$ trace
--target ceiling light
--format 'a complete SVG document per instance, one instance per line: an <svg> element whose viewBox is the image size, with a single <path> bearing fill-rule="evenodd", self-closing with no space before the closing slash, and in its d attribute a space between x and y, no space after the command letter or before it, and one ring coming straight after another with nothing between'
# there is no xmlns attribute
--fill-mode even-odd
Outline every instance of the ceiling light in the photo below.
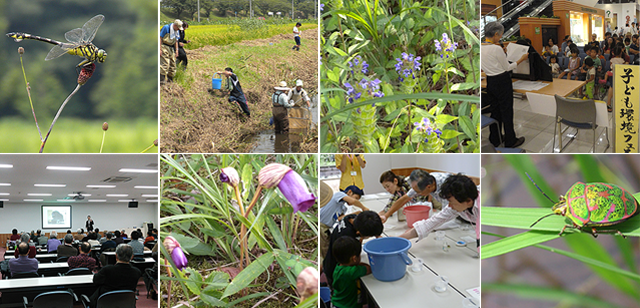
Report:
<svg viewBox="0 0 640 308"><path fill-rule="evenodd" d="M26 195L31 196L50 196L53 194L49 193L29 193Z"/></svg>
<svg viewBox="0 0 640 308"><path fill-rule="evenodd" d="M134 186L134 188L139 189L156 189L157 191L158 187L158 186Z"/></svg>
<svg viewBox="0 0 640 308"><path fill-rule="evenodd" d="M0 183L0 186L11 186L11 183Z"/></svg>
<svg viewBox="0 0 640 308"><path fill-rule="evenodd" d="M42 199L23 199L23 201L28 202L41 202L44 200Z"/></svg>
<svg viewBox="0 0 640 308"><path fill-rule="evenodd" d="M105 202L108 200L104 199L89 199L88 202Z"/></svg>
<svg viewBox="0 0 640 308"><path fill-rule="evenodd" d="M122 168L118 171L124 173L158 173L158 169L140 169L126 168Z"/></svg>
<svg viewBox="0 0 640 308"><path fill-rule="evenodd" d="M77 193L75 194L68 194L69 197L73 197L79 195L81 195L85 197L90 197L91 195L92 194Z"/></svg>
<svg viewBox="0 0 640 308"><path fill-rule="evenodd" d="M158 201L158 199L147 199L146 202L153 203L157 203Z"/></svg>
<svg viewBox="0 0 640 308"><path fill-rule="evenodd" d="M0 193L0 196L8 196L11 194L9 193Z"/></svg>
<svg viewBox="0 0 640 308"><path fill-rule="evenodd" d="M8 202L10 200L8 199L0 199L0 201Z"/></svg>
<svg viewBox="0 0 640 308"><path fill-rule="evenodd" d="M87 188L114 188L117 186L113 185L86 185Z"/></svg>
<svg viewBox="0 0 640 308"><path fill-rule="evenodd" d="M106 197L128 197L128 194L106 194Z"/></svg>
<svg viewBox="0 0 640 308"><path fill-rule="evenodd" d="M75 200L71 199L57 199L58 202L75 202Z"/></svg>
<svg viewBox="0 0 640 308"><path fill-rule="evenodd" d="M148 197L152 198L154 197L158 197L158 195L156 194L142 194L141 197Z"/></svg>
<svg viewBox="0 0 640 308"><path fill-rule="evenodd" d="M11 164L0 164L0 168L13 168L13 165Z"/></svg>
<svg viewBox="0 0 640 308"><path fill-rule="evenodd" d="M57 188L66 187L66 184L34 184L35 187L40 187Z"/></svg>
<svg viewBox="0 0 640 308"><path fill-rule="evenodd" d="M62 166L47 166L46 169L49 170L68 171L89 171L92 169L89 167L80 167Z"/></svg>

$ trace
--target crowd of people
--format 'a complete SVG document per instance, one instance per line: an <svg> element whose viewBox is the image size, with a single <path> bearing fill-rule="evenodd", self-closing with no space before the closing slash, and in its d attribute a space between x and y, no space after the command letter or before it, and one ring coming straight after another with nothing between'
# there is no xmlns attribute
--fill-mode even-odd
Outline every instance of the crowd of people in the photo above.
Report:
<svg viewBox="0 0 640 308"><path fill-rule="evenodd" d="M36 257L38 246L50 254L56 254L56 262L66 262L69 270L78 269L86 269L88 273L94 273L93 282L98 288L91 298L91 307L94 307L99 296L107 292L117 290L136 290L138 281L142 274L140 270L128 263L137 255L142 257L145 250L152 251L157 259L158 245L158 234L157 229L149 230L145 238L140 228L132 232L129 243L123 243L127 237L125 230L112 232L106 231L101 233L99 229L93 229L93 221L89 218L87 224L88 232L81 228L77 230L75 235L69 230L59 239L57 231L52 231L48 237L41 230L19 233L17 229L13 229L9 244L9 248L15 249L15 258L8 260L9 276L18 276L33 275L38 278L39 261ZM103 255L101 259L101 252L115 251L116 265L107 265ZM93 247L100 247L99 253L92 253ZM152 248L146 247L150 243L154 244Z"/></svg>

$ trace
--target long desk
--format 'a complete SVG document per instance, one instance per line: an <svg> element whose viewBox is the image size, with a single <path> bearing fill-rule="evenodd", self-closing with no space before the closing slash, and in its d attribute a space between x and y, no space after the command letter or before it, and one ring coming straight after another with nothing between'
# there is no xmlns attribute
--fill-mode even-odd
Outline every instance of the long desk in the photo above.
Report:
<svg viewBox="0 0 640 308"><path fill-rule="evenodd" d="M417 243L415 239L411 240L413 246L409 251L409 257L415 262L419 257L423 262L423 271L413 272L409 265L405 276L399 280L391 282L380 282L370 274L361 279L370 299L374 301L381 307L423 307L427 304L434 307L461 307L464 298L471 298L479 305L479 300L472 297L466 290L480 287L480 262L477 255L476 242L470 243L465 247L458 247L454 244L463 236L471 236L471 231L463 231L459 228L446 230L446 242L451 246L448 252L442 251L442 242L435 242L433 234ZM408 230L406 222L398 222L395 214L385 222L383 236L398 236ZM375 199L363 198L362 203L373 211L381 211L386 204L387 199ZM435 292L433 288L439 275L447 276L450 285L444 293ZM361 256L362 262L368 263L367 253L363 251ZM472 237L475 238L475 230Z"/></svg>
<svg viewBox="0 0 640 308"><path fill-rule="evenodd" d="M106 256L107 256L107 264L115 264L116 262L115 256L115 252L103 252L102 254ZM151 253L153 252L145 250L144 253L145 260L148 256L149 257L153 254Z"/></svg>
<svg viewBox="0 0 640 308"><path fill-rule="evenodd" d="M79 297L82 293L90 297L97 288L93 285L93 275L79 275L77 276L49 277L41 278L30 278L16 279L0 280L0 291L2 294L0 301L2 307L7 307L16 306L22 307L22 297L25 296L31 302L35 296L41 293L49 291L72 289Z"/></svg>
<svg viewBox="0 0 640 308"><path fill-rule="evenodd" d="M586 81L581 81L562 79L553 79L553 82L541 81L543 83L549 84L540 90L530 91L519 89L514 89L514 92L523 94L530 93L534 93L554 96L553 95L557 94L563 97L567 97L585 85ZM481 79L481 87L486 89L487 83L486 78ZM512 83L518 80L520 79L512 79Z"/></svg>
<svg viewBox="0 0 640 308"><path fill-rule="evenodd" d="M48 262L55 261L57 258L57 254L36 254L36 258L39 262L43 263L44 262ZM13 259L16 257L13 255L8 255L10 256L5 256L5 260L8 260Z"/></svg>

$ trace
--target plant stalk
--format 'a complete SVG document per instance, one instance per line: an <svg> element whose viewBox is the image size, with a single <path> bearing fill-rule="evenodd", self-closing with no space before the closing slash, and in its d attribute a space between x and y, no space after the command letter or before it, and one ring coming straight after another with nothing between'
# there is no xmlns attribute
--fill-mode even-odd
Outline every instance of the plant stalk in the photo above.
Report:
<svg viewBox="0 0 640 308"><path fill-rule="evenodd" d="M52 129L61 113L64 108L72 96L78 91L81 86L79 83L74 90L65 100L60 107L50 127L48 132L45 137L42 141L39 153L42 153L49 136L52 130Z"/></svg>
<svg viewBox="0 0 640 308"><path fill-rule="evenodd" d="M41 142L43 141L43 139L41 131L38 124L34 108L32 103L32 99L30 93L30 88L26 75L24 68L23 62L22 55L20 55L20 60L23 73L23 76L25 80L26 89L27 91L33 116L34 116L35 123L39 133Z"/></svg>

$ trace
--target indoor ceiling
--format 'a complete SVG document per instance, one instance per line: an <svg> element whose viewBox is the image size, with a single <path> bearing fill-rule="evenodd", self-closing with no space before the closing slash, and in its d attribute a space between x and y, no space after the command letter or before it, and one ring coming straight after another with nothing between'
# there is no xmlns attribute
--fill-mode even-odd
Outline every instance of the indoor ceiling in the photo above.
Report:
<svg viewBox="0 0 640 308"><path fill-rule="evenodd" d="M111 204L130 201L134 199L140 203L156 203L158 198L158 156L154 154L110 154L88 155L58 154L54 155L32 154L22 154L18 155L2 154L0 158L0 198L5 204L76 204L97 202L104 204ZM48 170L47 166L68 167L89 167L90 171L72 171ZM121 168L155 170L155 173L141 173L128 171L122 172ZM36 187L35 184L62 184L66 187ZM125 178L125 182L117 182L109 183L104 180L117 177ZM74 195L79 191L85 196L83 200L72 201ZM114 185L114 188L101 188L87 187L87 185ZM25 199L34 199L43 201L25 201ZM13 165L12 169L7 167L2 165ZM51 194L50 196L39 194Z"/></svg>

